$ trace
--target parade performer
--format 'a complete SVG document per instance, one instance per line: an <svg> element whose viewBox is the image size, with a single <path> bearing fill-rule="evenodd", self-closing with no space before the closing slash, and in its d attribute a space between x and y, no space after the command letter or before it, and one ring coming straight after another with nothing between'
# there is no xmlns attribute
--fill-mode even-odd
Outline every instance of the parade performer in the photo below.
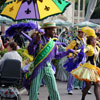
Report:
<svg viewBox="0 0 100 100"><path fill-rule="evenodd" d="M62 67L64 63L67 59L67 57L65 57L63 58L58 61L56 75L56 79L62 81L67 81L68 79L68 75L67 71L65 71L63 67ZM66 44L67 47L68 44L68 39L67 38L68 30L66 27L65 30L58 35L58 41ZM58 51L60 52L65 51L65 46L64 48L61 44L61 46L59 46Z"/></svg>
<svg viewBox="0 0 100 100"><path fill-rule="evenodd" d="M78 34L76 38L72 40L68 46L66 47L66 51L68 49L79 50L83 44L85 46L86 45L86 41L84 37L84 34L81 30L80 28L78 31ZM71 64L69 64L69 66L68 71L67 68L65 69L69 72L68 75L68 79L67 90L69 95L72 95L73 93L73 91L72 91L74 87L74 83L75 79L70 72L71 70ZM70 61L68 62L72 61L73 58L70 57L76 57L73 55L71 55L67 61L64 66L64 67L68 67L66 65L67 62ZM77 83L80 83L76 85L80 85L81 88L82 85L81 84L83 83L78 81L80 80L77 80ZM84 63L85 61L85 56L83 60L81 63ZM77 66L79 64L78 62ZM73 66L72 65L72 67L73 67ZM69 70L69 68L70 68L70 69Z"/></svg>
<svg viewBox="0 0 100 100"><path fill-rule="evenodd" d="M97 43L97 45L100 49L100 32L96 33L97 39L96 37ZM97 65L100 69L100 54L97 61Z"/></svg>
<svg viewBox="0 0 100 100"><path fill-rule="evenodd" d="M24 85L29 91L30 89L29 98L31 100L37 100L38 91L41 83L41 80L44 79L48 88L50 100L60 100L59 94L57 88L55 79L54 74L52 68L51 62L53 58L57 58L59 59L63 57L68 55L70 53L74 53L74 51L70 49L67 50L67 51L60 53L59 53L57 49L57 45L65 45L60 42L55 42L51 39L55 33L55 30L57 27L55 23L45 23L42 28L45 30L45 34L44 34L41 36L38 32L36 35L33 39L28 36L28 35L23 32L25 32L32 29L36 29L36 25L35 25L31 23L22 23L20 24L14 25L9 28L6 32L6 36L13 36L15 34L21 34L25 37L30 41L30 43L28 47L28 51L34 58L34 59L31 65L30 65L25 78L24 81Z"/></svg>
<svg viewBox="0 0 100 100"><path fill-rule="evenodd" d="M55 24L56 23L45 23L42 28L45 30L45 34L41 36L38 34L33 38L28 47L29 54L33 55L34 56L34 60L30 67L29 68L29 73L27 73L27 78L29 74L29 81L27 82L31 82L30 85L30 93L29 100L37 100L38 91L40 86L41 80L44 79L49 92L50 100L60 100L59 94L58 92L56 83L52 68L51 62L53 58L55 58L59 59L63 57L68 55L70 52L73 53L73 50L69 49L67 51L60 53L59 53L57 49L57 45L59 45L59 43L58 42L54 42L51 38L53 37L53 34L55 34L55 29L57 28ZM26 85L28 85L27 83Z"/></svg>
<svg viewBox="0 0 100 100"><path fill-rule="evenodd" d="M88 37L87 38L87 47L86 54L87 58L86 63L85 63L77 68L71 71L71 74L76 78L80 80L84 80L86 84L85 88L83 89L82 96L81 100L85 100L85 97L88 92L88 91L91 87L92 83L94 86L94 93L96 97L96 100L100 100L99 89L100 91L100 85L99 87L100 79L100 70L97 66L96 68L96 61L98 57L99 52L100 52L99 48L96 44L96 37L95 32L94 30L90 28L86 28L85 30L85 27L82 31L86 33Z"/></svg>

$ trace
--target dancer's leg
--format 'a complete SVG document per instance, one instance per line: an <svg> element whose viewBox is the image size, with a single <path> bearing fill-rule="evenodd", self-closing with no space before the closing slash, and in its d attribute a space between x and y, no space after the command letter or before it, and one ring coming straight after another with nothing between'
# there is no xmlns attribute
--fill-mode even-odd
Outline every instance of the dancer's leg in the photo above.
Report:
<svg viewBox="0 0 100 100"><path fill-rule="evenodd" d="M49 65L48 67L45 68L45 70L44 74L45 72L44 79L46 83L46 85L48 89L49 94L49 98L47 99L54 100L60 100L59 92L58 91L56 82L55 77L52 70L52 66L51 69Z"/></svg>
<svg viewBox="0 0 100 100"><path fill-rule="evenodd" d="M44 73L43 68L38 75L32 80L32 83L30 89L29 100L37 100L38 98L38 93L40 86L40 84L43 78Z"/></svg>
<svg viewBox="0 0 100 100"><path fill-rule="evenodd" d="M86 85L82 92L82 99L80 100L85 100L85 97L88 92L88 91L91 87L91 82L86 82Z"/></svg>
<svg viewBox="0 0 100 100"><path fill-rule="evenodd" d="M94 83L94 93L96 97L96 100L100 100L100 94L99 96L100 91L100 87L99 83Z"/></svg>

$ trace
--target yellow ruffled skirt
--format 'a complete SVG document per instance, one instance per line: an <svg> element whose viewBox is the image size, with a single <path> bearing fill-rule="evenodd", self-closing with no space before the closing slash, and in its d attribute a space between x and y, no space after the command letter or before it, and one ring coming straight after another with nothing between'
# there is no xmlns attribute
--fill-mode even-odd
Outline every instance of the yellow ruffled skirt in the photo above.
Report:
<svg viewBox="0 0 100 100"><path fill-rule="evenodd" d="M81 65L77 68L71 71L71 74L76 78L80 80L82 80L90 82L100 82L100 69L97 67L93 65L88 63L83 63L85 64Z"/></svg>

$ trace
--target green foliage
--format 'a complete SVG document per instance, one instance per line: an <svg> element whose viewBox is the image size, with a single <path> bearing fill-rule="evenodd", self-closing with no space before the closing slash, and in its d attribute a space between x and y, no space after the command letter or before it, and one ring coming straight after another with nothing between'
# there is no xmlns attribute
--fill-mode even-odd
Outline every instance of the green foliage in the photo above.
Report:
<svg viewBox="0 0 100 100"><path fill-rule="evenodd" d="M2 50L4 51L0 51L0 55L1 57L6 53L8 52L7 49Z"/></svg>
<svg viewBox="0 0 100 100"><path fill-rule="evenodd" d="M23 54L25 49L21 48L22 49L18 49L17 52L18 52L24 61L25 59L26 61L27 57L23 55L25 54ZM4 51L0 51L0 55L1 57L6 53L8 52L7 49L2 50Z"/></svg>
<svg viewBox="0 0 100 100"><path fill-rule="evenodd" d="M92 17L90 18L95 19L100 19L100 0L97 0L97 4L93 14L92 13Z"/></svg>
<svg viewBox="0 0 100 100"><path fill-rule="evenodd" d="M91 17L93 19L97 19L98 18L99 20L100 16L100 0L97 0L96 8L95 8L94 12ZM85 13L87 11L87 7L88 7L89 0L85 0L86 4L84 5L86 5L85 9Z"/></svg>
<svg viewBox="0 0 100 100"><path fill-rule="evenodd" d="M4 4L6 0L0 0L0 6Z"/></svg>
<svg viewBox="0 0 100 100"><path fill-rule="evenodd" d="M17 51L20 55L22 57L23 61L27 59L26 55L25 57L24 54L23 54L25 49L18 49Z"/></svg>
<svg viewBox="0 0 100 100"><path fill-rule="evenodd" d="M6 0L0 0L0 14L4 8L4 6L5 8L7 4L5 4Z"/></svg>

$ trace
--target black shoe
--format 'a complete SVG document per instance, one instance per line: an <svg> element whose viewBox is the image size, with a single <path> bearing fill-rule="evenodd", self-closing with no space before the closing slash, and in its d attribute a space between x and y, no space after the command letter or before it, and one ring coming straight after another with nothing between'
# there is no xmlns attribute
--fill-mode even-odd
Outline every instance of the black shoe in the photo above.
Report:
<svg viewBox="0 0 100 100"><path fill-rule="evenodd" d="M48 100L50 100L50 96L48 96Z"/></svg>
<svg viewBox="0 0 100 100"><path fill-rule="evenodd" d="M74 87L75 90L78 90L80 88L78 87Z"/></svg>
<svg viewBox="0 0 100 100"><path fill-rule="evenodd" d="M44 87L43 83L41 86L40 84L40 87Z"/></svg>

